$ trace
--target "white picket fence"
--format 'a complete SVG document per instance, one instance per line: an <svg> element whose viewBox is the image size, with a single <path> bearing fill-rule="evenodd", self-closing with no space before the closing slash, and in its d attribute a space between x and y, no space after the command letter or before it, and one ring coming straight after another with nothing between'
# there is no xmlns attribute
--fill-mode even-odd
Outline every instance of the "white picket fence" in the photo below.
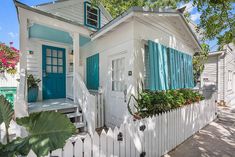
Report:
<svg viewBox="0 0 235 157"><path fill-rule="evenodd" d="M123 124L118 129L117 127L113 130L109 128L108 132L102 131L101 135L94 133L93 138L88 135L84 138L80 138L78 137L69 139L63 149L59 149L53 152L48 156L69 157L145 157L159 157L165 154L170 151L183 142L202 128L216 118L216 106L215 99L211 98L210 100L205 100L198 103L193 104L186 106L152 117L146 118L141 120ZM34 157L33 152L32 151L28 157Z"/></svg>

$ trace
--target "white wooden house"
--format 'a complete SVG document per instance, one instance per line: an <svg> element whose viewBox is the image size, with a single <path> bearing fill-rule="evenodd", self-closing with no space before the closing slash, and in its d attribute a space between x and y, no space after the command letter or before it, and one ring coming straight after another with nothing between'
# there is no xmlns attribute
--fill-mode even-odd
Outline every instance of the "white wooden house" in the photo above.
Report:
<svg viewBox="0 0 235 157"><path fill-rule="evenodd" d="M153 9L134 7L114 19L109 14L102 5L91 8L89 1L79 0L65 0L41 5L34 7L30 7L17 1L15 3L18 12L20 27L20 49L22 54L20 60L20 84L18 89L17 100L15 106L15 111L17 116L25 116L32 112L36 112L44 110L54 110L59 111L63 110L69 117L79 116L83 115L83 120L76 124L78 127L85 126L85 120L88 127L88 131L92 132L97 127L97 118L104 117L106 126L119 126L123 121L127 121L130 116L127 109L127 101L131 94L136 94L136 90L141 82L145 82L145 88L152 90L161 90L193 87L192 64L192 56L201 49L199 42L181 12L176 10L162 9ZM26 74L32 74L41 79L38 102L34 103L27 103ZM99 110L102 103L104 106L104 110ZM78 109L72 113L72 108Z"/></svg>
<svg viewBox="0 0 235 157"><path fill-rule="evenodd" d="M205 65L205 68L201 76L202 88L209 90L214 89L217 91L218 95L218 101L227 105L235 105L235 47L232 43L228 45L224 46L224 49L220 51L214 52L209 53L208 60Z"/></svg>

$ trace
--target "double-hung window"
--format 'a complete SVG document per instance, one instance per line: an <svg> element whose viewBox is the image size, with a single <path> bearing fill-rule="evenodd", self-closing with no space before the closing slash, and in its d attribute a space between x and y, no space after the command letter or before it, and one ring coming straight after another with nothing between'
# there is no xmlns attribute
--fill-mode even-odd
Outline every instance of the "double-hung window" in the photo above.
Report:
<svg viewBox="0 0 235 157"><path fill-rule="evenodd" d="M92 28L99 29L100 27L100 9L98 7L94 6L92 6L89 2L85 2L84 5L85 15L84 19L85 25Z"/></svg>

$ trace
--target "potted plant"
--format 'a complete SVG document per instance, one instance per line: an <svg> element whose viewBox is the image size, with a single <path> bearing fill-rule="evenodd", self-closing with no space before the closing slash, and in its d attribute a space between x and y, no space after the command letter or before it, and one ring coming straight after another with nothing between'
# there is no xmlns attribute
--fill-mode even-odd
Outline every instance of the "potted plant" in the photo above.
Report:
<svg viewBox="0 0 235 157"><path fill-rule="evenodd" d="M38 84L42 81L39 79L34 78L34 77L31 73L30 76L29 74L27 78L28 92L28 102L36 102L38 97L38 89L39 91L38 87L39 88Z"/></svg>

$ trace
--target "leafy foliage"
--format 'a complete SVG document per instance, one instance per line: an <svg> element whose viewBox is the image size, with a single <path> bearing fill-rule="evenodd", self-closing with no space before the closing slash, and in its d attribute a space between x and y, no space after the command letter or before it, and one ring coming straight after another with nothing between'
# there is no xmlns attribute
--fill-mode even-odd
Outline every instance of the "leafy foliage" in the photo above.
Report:
<svg viewBox="0 0 235 157"><path fill-rule="evenodd" d="M27 82L28 88L37 88L39 83L42 81L40 79L36 79L31 73L27 78Z"/></svg>
<svg viewBox="0 0 235 157"><path fill-rule="evenodd" d="M189 89L181 89L179 90L158 91L155 91L157 92L144 90L143 92L138 92L137 96L132 95L129 99L128 104L128 109L130 113L131 114L135 117L140 118L142 118L154 115L174 109L179 107L197 102L204 99L204 97L200 94L199 93ZM132 98L135 100L134 106L136 111L137 112L133 113L130 106Z"/></svg>
<svg viewBox="0 0 235 157"><path fill-rule="evenodd" d="M196 85L197 81L199 78L204 69L204 65L206 62L208 58L209 48L209 46L208 45L204 43L205 44L201 44L202 50L202 51L195 54L193 58L193 67L194 81Z"/></svg>
<svg viewBox="0 0 235 157"><path fill-rule="evenodd" d="M10 101L9 103L3 95L0 95L0 124L4 123L5 125L7 136L7 142L9 142L8 134L8 130L10 125L11 119L12 121L13 113L14 113L11 107Z"/></svg>
<svg viewBox="0 0 235 157"><path fill-rule="evenodd" d="M208 40L218 39L218 45L220 45L220 49L222 49L225 44L234 43L235 43L234 37L235 31L235 17L234 10L235 12L234 5L234 1L232 0L208 0L204 1L200 0L193 0L193 4L197 7L198 11L201 12L200 20L200 24L198 26L198 31L202 29L203 40Z"/></svg>
<svg viewBox="0 0 235 157"><path fill-rule="evenodd" d="M41 112L39 113L34 113L29 115L31 116L18 119L17 118L17 123L22 126L26 128L29 134L29 136L23 139L26 148L31 148L37 156L43 156L47 155L50 151L55 150L64 146L65 142L76 130L75 126L72 124L66 116L59 113L53 112Z"/></svg>
<svg viewBox="0 0 235 157"><path fill-rule="evenodd" d="M17 124L25 127L28 132L28 136L24 138L18 138L14 140L7 143L6 145L0 144L0 156L8 157L12 157L16 155L20 155L27 156L30 150L33 150L37 156L45 156L51 151L55 150L64 146L66 140L70 137L77 131L75 127L66 116L57 112L40 112L38 113L34 113L29 115L29 117L24 117L16 120ZM12 119L13 112L11 108L10 103L2 96L0 96L0 123L5 122L6 128Z"/></svg>

